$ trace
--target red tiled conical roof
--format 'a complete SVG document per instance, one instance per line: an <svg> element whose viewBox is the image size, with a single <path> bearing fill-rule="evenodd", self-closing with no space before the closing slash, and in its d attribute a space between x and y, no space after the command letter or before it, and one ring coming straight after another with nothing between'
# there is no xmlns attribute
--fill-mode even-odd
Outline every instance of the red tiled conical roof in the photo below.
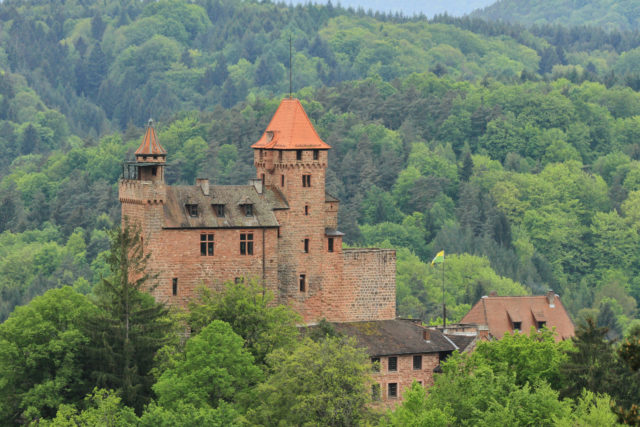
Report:
<svg viewBox="0 0 640 427"><path fill-rule="evenodd" d="M253 148L289 150L306 149L328 149L332 148L319 137L304 110L299 100L288 98L283 99L266 129L259 141L252 145Z"/></svg>
<svg viewBox="0 0 640 427"><path fill-rule="evenodd" d="M148 125L145 135L141 144L134 154L137 155L166 155L167 153L165 149L159 144L153 125L153 120L150 119Z"/></svg>

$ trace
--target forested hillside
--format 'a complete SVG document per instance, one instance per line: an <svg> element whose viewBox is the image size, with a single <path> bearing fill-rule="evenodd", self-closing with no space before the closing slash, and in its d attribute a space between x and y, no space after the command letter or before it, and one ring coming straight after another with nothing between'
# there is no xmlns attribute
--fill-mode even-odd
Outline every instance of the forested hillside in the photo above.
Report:
<svg viewBox="0 0 640 427"><path fill-rule="evenodd" d="M502 294L541 293L550 287L560 294L574 317L591 312L620 336L637 315L640 223L636 210L640 200L640 75L635 64L640 58L638 33L608 32L596 28L524 27L465 18L410 19L325 6L286 6L264 2L211 0L143 2L60 2L14 0L0 3L0 146L4 154L0 159L0 318L46 290L68 284L87 294L106 270L107 229L120 222L116 186L122 163L137 146L147 118L157 119L159 139L169 153L168 181L192 184L196 176L208 176L218 183L241 183L254 174L250 144L256 141L288 87L289 37L293 40L293 87L323 139L332 145L327 188L341 200L340 222L350 245L382 245L398 249L398 315L435 319L439 313L439 283L427 263L440 248L448 251L447 303L452 320L459 319L475 300L493 289Z"/></svg>
<svg viewBox="0 0 640 427"><path fill-rule="evenodd" d="M603 27L608 30L639 30L640 4L635 0L593 0L585 1L563 0L499 0L483 9L475 11L470 15L487 19L528 24L558 24L576 26L590 25Z"/></svg>

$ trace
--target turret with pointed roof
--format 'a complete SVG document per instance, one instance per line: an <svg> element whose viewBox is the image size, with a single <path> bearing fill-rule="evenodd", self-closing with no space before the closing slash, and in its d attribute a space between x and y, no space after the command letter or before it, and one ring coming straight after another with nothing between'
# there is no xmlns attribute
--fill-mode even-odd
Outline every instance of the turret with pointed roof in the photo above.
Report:
<svg viewBox="0 0 640 427"><path fill-rule="evenodd" d="M332 148L320 138L310 121L299 100L294 98L287 98L282 100L271 121L259 141L252 145L252 148L257 149L296 150L306 150L315 149L326 150Z"/></svg>
<svg viewBox="0 0 640 427"><path fill-rule="evenodd" d="M149 119L147 129L141 144L135 152L136 160L139 162L145 162L164 163L166 160L167 151L159 144L153 125L153 119Z"/></svg>
<svg viewBox="0 0 640 427"><path fill-rule="evenodd" d="M150 181L164 181L164 167L166 160L167 152L159 143L153 124L153 120L149 119L147 128L141 144L135 152L137 175L139 180Z"/></svg>

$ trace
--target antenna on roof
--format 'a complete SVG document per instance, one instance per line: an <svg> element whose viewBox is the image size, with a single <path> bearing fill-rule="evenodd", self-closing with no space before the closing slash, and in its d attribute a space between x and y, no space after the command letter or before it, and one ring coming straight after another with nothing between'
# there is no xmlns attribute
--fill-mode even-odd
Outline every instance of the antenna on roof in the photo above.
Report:
<svg viewBox="0 0 640 427"><path fill-rule="evenodd" d="M289 43L290 45L290 58L289 69L289 99L293 98L292 97L292 37L290 33Z"/></svg>

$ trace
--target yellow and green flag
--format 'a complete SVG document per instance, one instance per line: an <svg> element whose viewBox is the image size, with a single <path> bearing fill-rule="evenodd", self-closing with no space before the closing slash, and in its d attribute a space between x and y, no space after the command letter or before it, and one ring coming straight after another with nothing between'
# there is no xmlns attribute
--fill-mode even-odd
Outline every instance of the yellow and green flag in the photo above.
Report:
<svg viewBox="0 0 640 427"><path fill-rule="evenodd" d="M434 258L431 263L432 266L438 263L444 263L445 257L445 253L443 249L442 251L438 252L436 256Z"/></svg>

